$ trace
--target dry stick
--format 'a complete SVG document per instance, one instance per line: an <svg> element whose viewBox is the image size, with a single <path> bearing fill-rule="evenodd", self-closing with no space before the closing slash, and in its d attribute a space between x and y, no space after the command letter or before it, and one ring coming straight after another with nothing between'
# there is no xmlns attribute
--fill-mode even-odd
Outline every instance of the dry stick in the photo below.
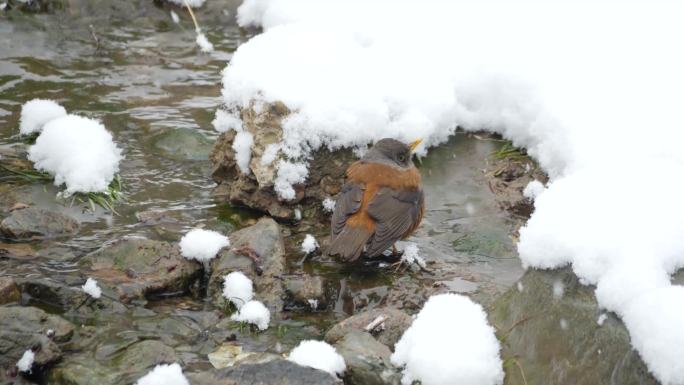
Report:
<svg viewBox="0 0 684 385"><path fill-rule="evenodd" d="M187 0L183 0L183 2L192 19L195 26L196 32L198 33L201 31L195 16L194 13L188 3Z"/></svg>

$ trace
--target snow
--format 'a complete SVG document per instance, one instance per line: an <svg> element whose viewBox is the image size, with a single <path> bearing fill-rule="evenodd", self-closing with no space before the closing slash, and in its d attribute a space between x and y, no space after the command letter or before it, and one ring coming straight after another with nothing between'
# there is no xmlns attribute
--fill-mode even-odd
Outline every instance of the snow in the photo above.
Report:
<svg viewBox="0 0 684 385"><path fill-rule="evenodd" d="M191 385L182 372L182 369L178 363L174 363L172 364L161 364L156 366L148 373L137 381L134 385Z"/></svg>
<svg viewBox="0 0 684 385"><path fill-rule="evenodd" d="M179 244L183 256L187 259L194 259L203 263L215 258L221 249L230 245L229 238L215 231L200 229L193 229L183 236Z"/></svg>
<svg viewBox="0 0 684 385"><path fill-rule="evenodd" d="M305 238L302 242L301 245L301 249L304 253L309 254L313 252L320 247L317 241L314 236L310 234L306 234Z"/></svg>
<svg viewBox="0 0 684 385"><path fill-rule="evenodd" d="M607 314L605 313L601 313L603 314L600 314L597 320L597 324L601 327L607 318Z"/></svg>
<svg viewBox="0 0 684 385"><path fill-rule="evenodd" d="M186 2L191 8L198 8L202 6L205 2L207 0L167 0L170 2L180 6L185 6Z"/></svg>
<svg viewBox="0 0 684 385"><path fill-rule="evenodd" d="M346 370L346 365L343 357L336 352L335 348L323 341L309 340L302 341L290 352L288 360L302 366L310 367L328 372L333 376L340 375Z"/></svg>
<svg viewBox="0 0 684 385"><path fill-rule="evenodd" d="M196 34L197 32L196 42L200 48L201 51L207 53L211 52L215 49L214 48L213 44L208 40L204 33L197 29Z"/></svg>
<svg viewBox="0 0 684 385"><path fill-rule="evenodd" d="M305 181L308 174L308 170L306 164L299 162L292 162L280 160L277 168L278 170L276 178L274 182L274 188L280 198L287 200L291 200L295 198L295 192L292 184L302 183Z"/></svg>
<svg viewBox="0 0 684 385"><path fill-rule="evenodd" d="M231 320L241 322L245 322L253 324L257 326L259 330L265 330L268 328L270 321L270 311L260 301L252 300L245 304L240 308L238 313L231 316Z"/></svg>
<svg viewBox="0 0 684 385"><path fill-rule="evenodd" d="M30 349L25 351L20 359L16 364L16 366L20 372L30 373L34 362L35 357L35 353Z"/></svg>
<svg viewBox="0 0 684 385"><path fill-rule="evenodd" d="M221 133L226 132L230 130L235 130L238 132L242 131L242 121L237 117L221 109L217 109L214 120L212 122L213 127L216 131Z"/></svg>
<svg viewBox="0 0 684 385"><path fill-rule="evenodd" d="M251 280L241 272L236 271L228 274L224 277L223 296L234 304L239 309L253 299L253 284Z"/></svg>
<svg viewBox="0 0 684 385"><path fill-rule="evenodd" d="M172 20L175 24L179 24L180 23L180 19L177 13L172 10L170 11L170 15L172 19Z"/></svg>
<svg viewBox="0 0 684 385"><path fill-rule="evenodd" d="M239 47L223 75L225 109L237 120L240 109L252 103L282 101L294 113L284 120L280 164L302 164L302 175L311 152L321 147L350 147L362 151L365 145L386 136L408 141L422 136L421 154L448 139L457 126L469 131L484 129L501 134L526 150L551 177L541 195L536 195L534 214L520 232L518 251L525 267L554 268L570 265L582 283L595 285L599 306L618 315L628 328L632 342L652 373L663 383L684 384L684 329L675 327L684 317L684 290L669 279L684 263L684 181L674 176L684 172L684 155L678 147L684 138L684 116L680 111L680 90L684 88L684 51L675 49L684 31L680 18L683 2L635 0L618 4L607 0L589 2L495 1L424 1L419 8L409 1L392 2L391 14L385 2L281 0L246 0L237 12L240 25L261 25L265 31ZM290 180L284 177L276 188L282 196L294 196ZM646 320L655 318L661 327L655 328Z"/></svg>
<svg viewBox="0 0 684 385"><path fill-rule="evenodd" d="M100 298L102 293L101 289L98 285L97 281L94 279L89 277L86 281L86 282L82 287L83 291L92 297L96 299Z"/></svg>
<svg viewBox="0 0 684 385"><path fill-rule="evenodd" d="M68 196L76 192L104 192L119 170L119 163L122 158L121 151L112 140L112 136L100 122L91 119L74 115L69 115L51 120L45 125L35 144L30 147L28 158L33 162L36 169L48 172L55 178L54 182L55 186L66 185L65 195Z"/></svg>
<svg viewBox="0 0 684 385"><path fill-rule="evenodd" d="M326 212L328 212L332 213L334 210L336 203L334 200L328 197L326 197L322 202L323 207Z"/></svg>
<svg viewBox="0 0 684 385"><path fill-rule="evenodd" d="M440 294L429 298L411 325L404 333L395 346L395 351L391 357L392 363L397 366L405 366L402 379L402 385L409 385L418 380L424 385L441 385L462 384L483 385L502 384L504 377L501 359L499 353L500 347L493 328L488 324L486 315L481 306L472 302L468 297L456 294Z"/></svg>
<svg viewBox="0 0 684 385"><path fill-rule="evenodd" d="M523 191L523 196L531 200L533 200L542 193L543 193L544 189L544 185L540 182L536 180L532 180L534 181L530 181Z"/></svg>
<svg viewBox="0 0 684 385"><path fill-rule="evenodd" d="M402 256L401 261L408 265L416 264L423 268L427 267L424 259L419 254L419 248L415 243L411 242L407 242L406 246L404 247Z"/></svg>
<svg viewBox="0 0 684 385"><path fill-rule="evenodd" d="M20 119L20 132L22 135L26 135L39 132L43 129L44 125L50 121L67 115L66 109L52 100L38 99L34 99L25 103L22 107Z"/></svg>
<svg viewBox="0 0 684 385"><path fill-rule="evenodd" d="M253 143L253 135L246 131L239 131L236 135L233 142L232 147L235 151L236 155L236 162L241 172L247 174L250 172L249 165L251 158L251 147Z"/></svg>

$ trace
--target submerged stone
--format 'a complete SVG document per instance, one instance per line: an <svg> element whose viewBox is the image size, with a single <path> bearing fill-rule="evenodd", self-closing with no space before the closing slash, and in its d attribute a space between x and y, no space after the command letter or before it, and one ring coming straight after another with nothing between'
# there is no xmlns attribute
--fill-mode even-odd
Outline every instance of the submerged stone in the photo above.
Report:
<svg viewBox="0 0 684 385"><path fill-rule="evenodd" d="M530 269L519 282L494 303L489 314L490 321L498 330L499 338L502 342L502 359L510 364L505 366L506 375L505 384L516 385L526 383L522 376L523 370L528 384L566 384L589 385L611 383L625 385L657 384L635 350L631 347L629 335L621 321L611 316L599 324L598 319L603 312L597 304L592 287L582 285L569 267L564 269L547 271Z"/></svg>
<svg viewBox="0 0 684 385"><path fill-rule="evenodd" d="M155 147L163 152L164 155L174 159L185 160L207 160L211 151L212 141L206 137L200 132L196 130L187 128L173 129L158 135L153 139Z"/></svg>
<svg viewBox="0 0 684 385"><path fill-rule="evenodd" d="M165 242L155 241L142 238L126 238L118 241L84 257L80 262L83 269L83 274L94 278L104 286L108 286L121 301L128 302L137 298L142 298L156 294L181 294L186 293L199 276L202 267L197 263L183 258L178 247Z"/></svg>
<svg viewBox="0 0 684 385"><path fill-rule="evenodd" d="M53 238L74 235L78 230L79 224L75 219L60 213L48 210L31 207L12 211L9 216L0 222L0 233L9 238L18 239Z"/></svg>

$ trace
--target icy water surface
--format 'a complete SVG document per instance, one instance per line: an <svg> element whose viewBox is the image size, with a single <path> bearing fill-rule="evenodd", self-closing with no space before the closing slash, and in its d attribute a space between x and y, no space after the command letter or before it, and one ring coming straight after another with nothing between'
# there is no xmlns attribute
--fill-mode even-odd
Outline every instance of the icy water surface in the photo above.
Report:
<svg viewBox="0 0 684 385"><path fill-rule="evenodd" d="M139 236L176 242L188 229L200 226L228 233L259 216L247 210L233 208L212 196L213 185L207 156L216 135L210 123L220 100L221 72L239 44L249 36L234 25L234 6L219 12L206 12L204 29L217 50L210 54L198 53L190 20L176 8L182 18L181 25L175 25L164 8L149 7L154 16L136 15L129 20L88 16L74 10L61 15L13 15L12 21L0 17L0 154L5 159L24 158L27 146L17 134L20 105L31 98L49 98L58 101L70 112L102 120L126 155L120 169L128 201L116 207L120 215L112 215L97 208L94 213L55 197L59 189L47 183L0 183L1 198L66 212L83 222L78 235L68 240L31 243L37 254L23 259L0 259L0 276L45 277L75 285L80 279L77 263L81 256L123 236ZM296 311L275 317L283 320L264 334L247 334L242 341L253 349L275 351L288 348L302 338L320 338L327 326L356 312L383 305L401 306L412 313L421 307L424 293L439 285L455 292L468 293L485 304L517 280L522 273L510 235L514 224L498 207L483 175L486 158L500 143L457 134L449 143L431 151L419 166L424 178L427 209L423 224L411 241L418 243L434 274L342 265L321 255L304 261L294 243L288 244L288 274L309 273L326 278L332 299L326 308L316 312ZM110 321L119 326L102 334L112 350L124 348L132 337L150 334L175 347L187 366L208 367L207 354L216 347L201 337L203 325L214 321L207 312L215 310L200 297L188 296L149 302L144 308ZM291 240L300 240L307 231L325 237L327 227L294 228L282 227ZM144 221L146 212L162 212L174 219L159 226Z"/></svg>

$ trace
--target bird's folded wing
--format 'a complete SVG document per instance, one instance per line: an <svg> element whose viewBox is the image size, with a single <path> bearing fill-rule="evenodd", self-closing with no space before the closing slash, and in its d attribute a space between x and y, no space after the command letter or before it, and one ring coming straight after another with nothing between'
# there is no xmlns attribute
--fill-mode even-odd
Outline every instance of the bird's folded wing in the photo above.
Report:
<svg viewBox="0 0 684 385"><path fill-rule="evenodd" d="M339 196L337 200L331 222L331 229L333 238L341 232L345 225L348 218L359 210L361 206L365 187L363 184L347 182L342 188Z"/></svg>
<svg viewBox="0 0 684 385"><path fill-rule="evenodd" d="M397 190L389 188L382 188L375 195L368 207L368 215L376 221L375 233L365 253L369 256L376 256L386 250L403 237L420 219L422 206L424 197L422 189L408 190Z"/></svg>

